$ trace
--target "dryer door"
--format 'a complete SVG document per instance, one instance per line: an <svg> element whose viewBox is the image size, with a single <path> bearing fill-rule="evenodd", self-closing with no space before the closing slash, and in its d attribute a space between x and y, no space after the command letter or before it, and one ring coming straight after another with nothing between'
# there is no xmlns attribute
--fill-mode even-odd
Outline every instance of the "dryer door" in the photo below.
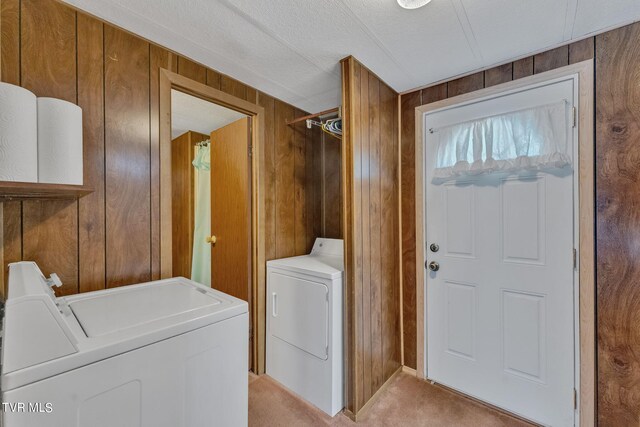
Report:
<svg viewBox="0 0 640 427"><path fill-rule="evenodd" d="M269 304L270 328L270 334L322 360L328 360L328 316L329 312L328 287L322 283L291 276L278 272L272 271L269 278L270 284Z"/></svg>

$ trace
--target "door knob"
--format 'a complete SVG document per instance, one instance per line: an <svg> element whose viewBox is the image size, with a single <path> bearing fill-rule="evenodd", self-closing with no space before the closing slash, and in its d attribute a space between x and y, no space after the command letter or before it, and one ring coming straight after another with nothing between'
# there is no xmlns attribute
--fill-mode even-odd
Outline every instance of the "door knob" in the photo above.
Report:
<svg viewBox="0 0 640 427"><path fill-rule="evenodd" d="M217 241L217 237L214 235L213 235L205 238L206 243L211 243L209 244L215 245Z"/></svg>
<svg viewBox="0 0 640 427"><path fill-rule="evenodd" d="M429 270L434 272L439 270L439 263L433 261L429 263L428 266L427 266Z"/></svg>

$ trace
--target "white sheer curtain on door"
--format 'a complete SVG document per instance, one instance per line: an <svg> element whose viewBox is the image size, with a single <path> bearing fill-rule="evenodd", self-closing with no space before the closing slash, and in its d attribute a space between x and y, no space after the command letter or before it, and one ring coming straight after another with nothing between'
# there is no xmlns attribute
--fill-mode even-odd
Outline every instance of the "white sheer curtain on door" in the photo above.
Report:
<svg viewBox="0 0 640 427"><path fill-rule="evenodd" d="M194 159L192 163L194 168L195 178L195 210L192 260L191 279L199 283L209 286L211 285L211 245L204 240L211 234L211 198L210 175L210 153L209 144L205 143L196 147L197 151Z"/></svg>
<svg viewBox="0 0 640 427"><path fill-rule="evenodd" d="M571 164L571 149L568 136L568 117L569 111L567 102L563 100L556 103L544 105L456 124L429 130L438 143L436 166L433 176L437 179L453 179L460 176L482 174L494 172L516 172L522 170L538 170L564 167Z"/></svg>

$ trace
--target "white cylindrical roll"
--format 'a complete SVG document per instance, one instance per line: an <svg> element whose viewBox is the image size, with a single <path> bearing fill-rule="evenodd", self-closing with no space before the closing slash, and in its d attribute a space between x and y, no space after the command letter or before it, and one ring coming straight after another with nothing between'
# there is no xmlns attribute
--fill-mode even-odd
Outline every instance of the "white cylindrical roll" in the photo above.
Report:
<svg viewBox="0 0 640 427"><path fill-rule="evenodd" d="M37 105L36 96L31 92L21 87L5 83L0 83L0 181L38 182L37 124Z"/></svg>
<svg viewBox="0 0 640 427"><path fill-rule="evenodd" d="M83 146L82 123L82 109L74 104L63 100L52 98L37 98L38 114L38 168L39 182L46 183L68 184L83 185Z"/></svg>

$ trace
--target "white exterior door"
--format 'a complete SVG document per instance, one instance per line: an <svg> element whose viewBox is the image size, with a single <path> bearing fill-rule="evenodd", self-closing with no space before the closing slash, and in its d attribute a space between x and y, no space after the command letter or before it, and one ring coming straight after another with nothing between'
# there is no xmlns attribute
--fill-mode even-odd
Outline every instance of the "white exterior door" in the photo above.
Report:
<svg viewBox="0 0 640 427"><path fill-rule="evenodd" d="M451 124L565 100L569 103L566 114L571 116L576 100L576 82L570 77L482 100L424 114L425 192L425 261L439 263L439 270L426 272L426 359L427 378L542 424L557 426L574 426L575 345L574 330L574 173L577 163L563 170L469 176L440 184L433 180L435 146L428 130ZM567 131L575 152L578 133L568 116Z"/></svg>

